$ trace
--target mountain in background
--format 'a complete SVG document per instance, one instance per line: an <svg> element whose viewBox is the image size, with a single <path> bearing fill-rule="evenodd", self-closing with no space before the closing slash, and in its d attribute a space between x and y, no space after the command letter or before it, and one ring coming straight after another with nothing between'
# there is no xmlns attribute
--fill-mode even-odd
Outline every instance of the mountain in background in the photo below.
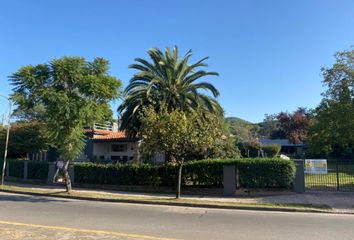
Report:
<svg viewBox="0 0 354 240"><path fill-rule="evenodd" d="M236 117L226 117L225 120L229 127L230 133L236 136L239 140L244 141L250 141L255 140L256 137L260 128L258 124L255 124L243 119Z"/></svg>

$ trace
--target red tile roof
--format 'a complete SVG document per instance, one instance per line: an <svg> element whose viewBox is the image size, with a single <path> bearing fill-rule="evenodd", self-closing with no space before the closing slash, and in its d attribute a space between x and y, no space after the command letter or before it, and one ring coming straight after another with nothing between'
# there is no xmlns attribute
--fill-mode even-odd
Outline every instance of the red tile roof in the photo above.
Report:
<svg viewBox="0 0 354 240"><path fill-rule="evenodd" d="M93 139L102 140L117 140L127 138L127 136L125 132L123 131L115 131L96 129L86 129L85 132L92 132L93 134Z"/></svg>

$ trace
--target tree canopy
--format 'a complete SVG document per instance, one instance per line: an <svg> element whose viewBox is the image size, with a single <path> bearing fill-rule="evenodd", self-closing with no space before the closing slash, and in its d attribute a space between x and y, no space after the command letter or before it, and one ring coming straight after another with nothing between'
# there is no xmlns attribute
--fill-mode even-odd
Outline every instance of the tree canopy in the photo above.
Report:
<svg viewBox="0 0 354 240"><path fill-rule="evenodd" d="M116 78L108 74L109 62L102 58L96 58L90 63L83 58L79 57L62 57L64 58L55 59L46 64L30 65L21 68L10 77L11 84L14 86L14 92L12 97L17 105L17 109L28 113L38 106L42 106L41 120L44 121L48 131L51 144L56 147L60 155L66 163L66 167L70 162L80 155L85 145L85 139L83 128L90 125L95 121L103 119L107 113L107 106L108 102L119 97L121 82ZM67 190L71 189L70 179L67 174Z"/></svg>
<svg viewBox="0 0 354 240"><path fill-rule="evenodd" d="M36 153L41 151L45 151L49 149L49 141L48 136L42 123L31 121L33 122L17 122L11 126L11 134L9 139L8 156L11 158L26 158L27 154ZM5 146L6 128L0 128L0 150L1 155Z"/></svg>
<svg viewBox="0 0 354 240"><path fill-rule="evenodd" d="M197 110L193 113L186 114L185 112L179 109L176 109L171 112L168 111L168 107L162 103L158 113L153 107L144 107L142 113L140 114L141 128L139 132L139 136L142 140L142 147L153 152L163 152L168 156L168 160L179 165L180 166L179 177L179 189L180 187L180 176L183 163L193 154L215 154L215 147L218 145L220 140L225 140L230 136L225 136L222 127L218 118L215 114L206 113L203 111ZM233 144L234 154L237 154L235 145ZM177 197L179 197L180 188L177 192Z"/></svg>
<svg viewBox="0 0 354 240"><path fill-rule="evenodd" d="M139 114L142 112L143 106L152 106L159 112L161 102L164 103L168 111L179 109L185 112L193 112L200 108L213 113L222 113L222 109L215 99L219 94L218 90L211 84L205 81L201 82L199 80L206 76L218 76L218 73L201 70L202 67L207 67L206 61L208 57L191 64L189 62L193 52L189 51L180 59L178 48L176 47L172 50L167 47L164 53L159 49L155 48L149 49L147 53L152 61L150 61L140 58L135 59L136 63L129 66L131 68L137 70L124 92L124 99L117 111L122 115L122 121L121 128L128 130L129 132L136 133L140 125ZM212 96L205 94L205 92L210 92Z"/></svg>
<svg viewBox="0 0 354 240"><path fill-rule="evenodd" d="M354 50L337 53L335 56L336 61L331 68L324 68L322 69L324 80L323 82L327 89L323 94L324 97L321 103L315 110L315 120L313 125L310 130L310 150L311 154L315 154L323 156L328 156L345 158L354 157Z"/></svg>

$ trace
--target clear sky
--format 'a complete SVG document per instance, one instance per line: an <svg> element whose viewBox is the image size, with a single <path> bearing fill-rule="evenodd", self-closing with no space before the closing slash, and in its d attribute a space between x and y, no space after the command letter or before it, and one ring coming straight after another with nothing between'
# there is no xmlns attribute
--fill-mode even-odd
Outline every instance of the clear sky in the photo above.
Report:
<svg viewBox="0 0 354 240"><path fill-rule="evenodd" d="M152 1L140 0L119 1L111 0L59 0L55 1L41 0L30 1L22 0L13 0L0 2L0 94L11 94L11 88L6 77L22 66L47 62L53 58L68 55L82 56L90 60L99 55L111 61L111 74L122 80L125 87L134 72L127 67L135 57L146 57L146 50L152 47L166 48L178 45L183 52L192 49L194 53L194 60L209 56L209 70L220 72L220 77L207 79L221 91L219 100L226 112L226 116L237 116L253 122L260 122L266 113L295 110L299 106L314 107L320 102L322 89L320 70L321 66L332 66L334 52L347 49L354 44L354 0L299 0L295 1L273 0L246 0L242 1L230 0L180 0L176 1L156 0ZM118 101L112 104L115 113ZM0 112L5 108L1 101Z"/></svg>

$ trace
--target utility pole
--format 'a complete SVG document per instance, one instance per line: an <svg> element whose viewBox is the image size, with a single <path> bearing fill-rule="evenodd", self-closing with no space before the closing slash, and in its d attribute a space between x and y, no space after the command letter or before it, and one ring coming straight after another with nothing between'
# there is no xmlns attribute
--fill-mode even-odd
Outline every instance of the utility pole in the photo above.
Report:
<svg viewBox="0 0 354 240"><path fill-rule="evenodd" d="M5 173L6 169L6 165L8 146L9 138L11 123L12 104L11 98L5 97L7 96L0 95L1 97L6 98L9 102L9 112L8 117L7 130L6 137L5 148L4 152L3 165L1 177L1 186L4 185Z"/></svg>

